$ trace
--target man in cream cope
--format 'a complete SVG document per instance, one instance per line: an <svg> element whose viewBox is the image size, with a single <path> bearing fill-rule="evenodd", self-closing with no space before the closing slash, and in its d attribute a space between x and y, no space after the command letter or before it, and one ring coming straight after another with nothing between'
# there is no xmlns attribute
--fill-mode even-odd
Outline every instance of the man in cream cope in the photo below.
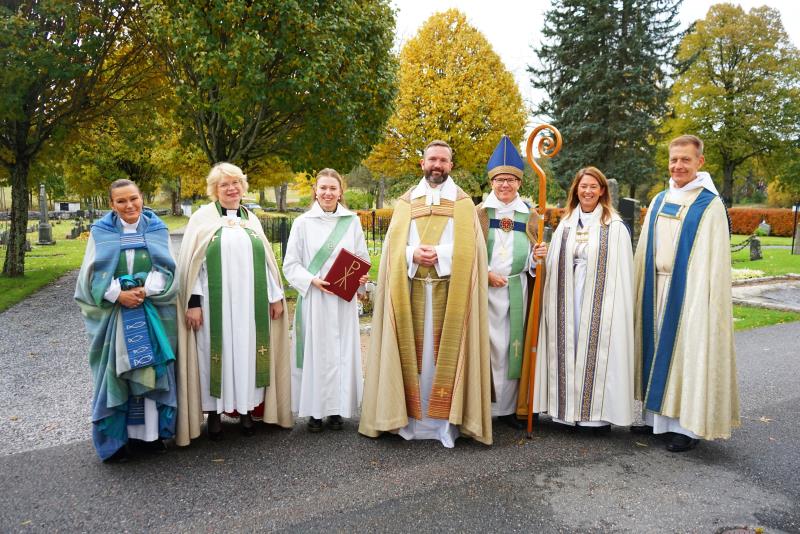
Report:
<svg viewBox="0 0 800 534"><path fill-rule="evenodd" d="M405 193L397 202L385 240L378 278L359 432L375 438L383 431L396 432L406 439L437 439L446 447L453 447L459 433L491 445L491 425L488 321L487 314L487 266L486 249L472 200L448 175L453 166L452 149L445 141L432 141L425 149L420 163L424 176L417 185Z"/></svg>
<svg viewBox="0 0 800 534"><path fill-rule="evenodd" d="M655 197L648 210L635 256L636 281L635 324L635 393L643 403L646 427L633 427L634 432L667 434L667 450L681 453L694 448L701 439L710 440L730 437L732 428L739 426L739 407L732 322L731 271L728 222L725 208L708 173L698 172L704 162L702 141L693 135L683 135L671 141L669 148L669 188Z"/></svg>

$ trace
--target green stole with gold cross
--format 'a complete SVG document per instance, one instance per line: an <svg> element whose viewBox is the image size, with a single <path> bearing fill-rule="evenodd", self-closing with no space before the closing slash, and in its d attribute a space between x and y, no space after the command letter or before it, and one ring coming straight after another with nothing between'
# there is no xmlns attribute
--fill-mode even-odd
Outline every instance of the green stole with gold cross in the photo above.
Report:
<svg viewBox="0 0 800 534"><path fill-rule="evenodd" d="M269 303L266 266L266 254L264 243L254 231L241 225L249 236L252 246L254 309L256 332L256 387L266 387L270 385L270 332ZM222 227L220 227L213 236L206 251L206 264L208 276L210 323L210 395L216 398L221 398L222 359L222 300L223 294L221 244ZM240 210L242 220L248 220L248 210ZM215 205L220 216L224 213L218 200Z"/></svg>
<svg viewBox="0 0 800 534"><path fill-rule="evenodd" d="M315 277L319 271L329 258L336 247L341 241L348 228L355 218L353 215L339 217L332 231L323 245L316 253L307 269ZM295 310L295 345L296 367L302 370L304 358L304 330L302 310L303 302L303 296L298 294Z"/></svg>
<svg viewBox="0 0 800 534"><path fill-rule="evenodd" d="M520 379L523 360L524 326L523 294L521 278L529 252L529 240L525 231L513 229L512 260L511 272L507 278L508 282L510 331L508 352L509 362L507 374L507 379ZM500 229L489 229L487 239L487 251L490 262L493 252L495 231L504 231ZM514 221L526 225L531 214L514 211ZM495 219L496 209L487 207L486 211L489 219Z"/></svg>

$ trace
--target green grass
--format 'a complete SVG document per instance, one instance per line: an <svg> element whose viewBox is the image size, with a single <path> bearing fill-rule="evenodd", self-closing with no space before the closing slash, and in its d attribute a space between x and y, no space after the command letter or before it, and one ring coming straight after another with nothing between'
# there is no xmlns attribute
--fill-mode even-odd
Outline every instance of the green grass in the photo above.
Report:
<svg viewBox="0 0 800 534"><path fill-rule="evenodd" d="M733 307L734 323L734 329L737 331L766 326L796 321L800 321L800 313L788 312L736 305Z"/></svg>
<svg viewBox="0 0 800 534"><path fill-rule="evenodd" d="M736 269L756 269L764 272L764 276L774 276L792 273L800 274L800 255L792 255L790 249L768 249L762 248L762 254L763 258L760 260L750 261L749 256L749 246L744 249L736 252L732 254L732 267Z"/></svg>
<svg viewBox="0 0 800 534"><path fill-rule="evenodd" d="M760 239L762 245L780 245L791 246L792 241L792 237L766 236L759 236L759 241ZM745 235L733 235L731 238L731 245L738 245L745 241L745 240L751 236Z"/></svg>
<svg viewBox="0 0 800 534"><path fill-rule="evenodd" d="M12 278L0 277L0 311L7 309L68 272L80 267L87 243L87 239L68 240L64 237L72 229L73 225L71 221L52 221L52 231L56 244L47 246L40 246L35 244L38 238L38 232L29 233L28 238L32 244L32 251L25 254L25 275L20 278ZM174 230L186 225L188 218L181 216L166 216L161 218L170 229ZM0 250L3 262L5 258L6 247L2 246Z"/></svg>

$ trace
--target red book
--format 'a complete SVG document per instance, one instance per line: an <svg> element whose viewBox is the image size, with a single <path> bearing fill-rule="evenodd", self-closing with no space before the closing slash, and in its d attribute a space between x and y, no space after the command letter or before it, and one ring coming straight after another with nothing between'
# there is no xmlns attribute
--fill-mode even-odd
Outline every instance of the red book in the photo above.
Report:
<svg viewBox="0 0 800 534"><path fill-rule="evenodd" d="M333 264L324 279L331 284L325 287L327 289L341 298L349 302L358 290L360 277L369 272L371 265L370 263L354 255L345 249L341 249Z"/></svg>

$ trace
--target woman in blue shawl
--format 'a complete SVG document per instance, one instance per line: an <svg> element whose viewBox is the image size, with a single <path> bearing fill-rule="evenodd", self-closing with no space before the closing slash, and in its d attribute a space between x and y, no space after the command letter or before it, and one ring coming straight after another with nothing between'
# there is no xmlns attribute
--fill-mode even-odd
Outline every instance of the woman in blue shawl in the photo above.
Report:
<svg viewBox="0 0 800 534"><path fill-rule="evenodd" d="M110 185L110 200L112 211L92 226L75 293L90 341L89 359L94 385L92 420L94 444L98 455L103 461L123 460L128 456L127 444L149 451L161 451L165 449L162 439L173 438L175 429L176 387L174 371L175 329L175 298L178 290L174 281L175 262L169 249L169 233L165 224L151 211L143 211L142 197L137 185L129 180L117 180Z"/></svg>

